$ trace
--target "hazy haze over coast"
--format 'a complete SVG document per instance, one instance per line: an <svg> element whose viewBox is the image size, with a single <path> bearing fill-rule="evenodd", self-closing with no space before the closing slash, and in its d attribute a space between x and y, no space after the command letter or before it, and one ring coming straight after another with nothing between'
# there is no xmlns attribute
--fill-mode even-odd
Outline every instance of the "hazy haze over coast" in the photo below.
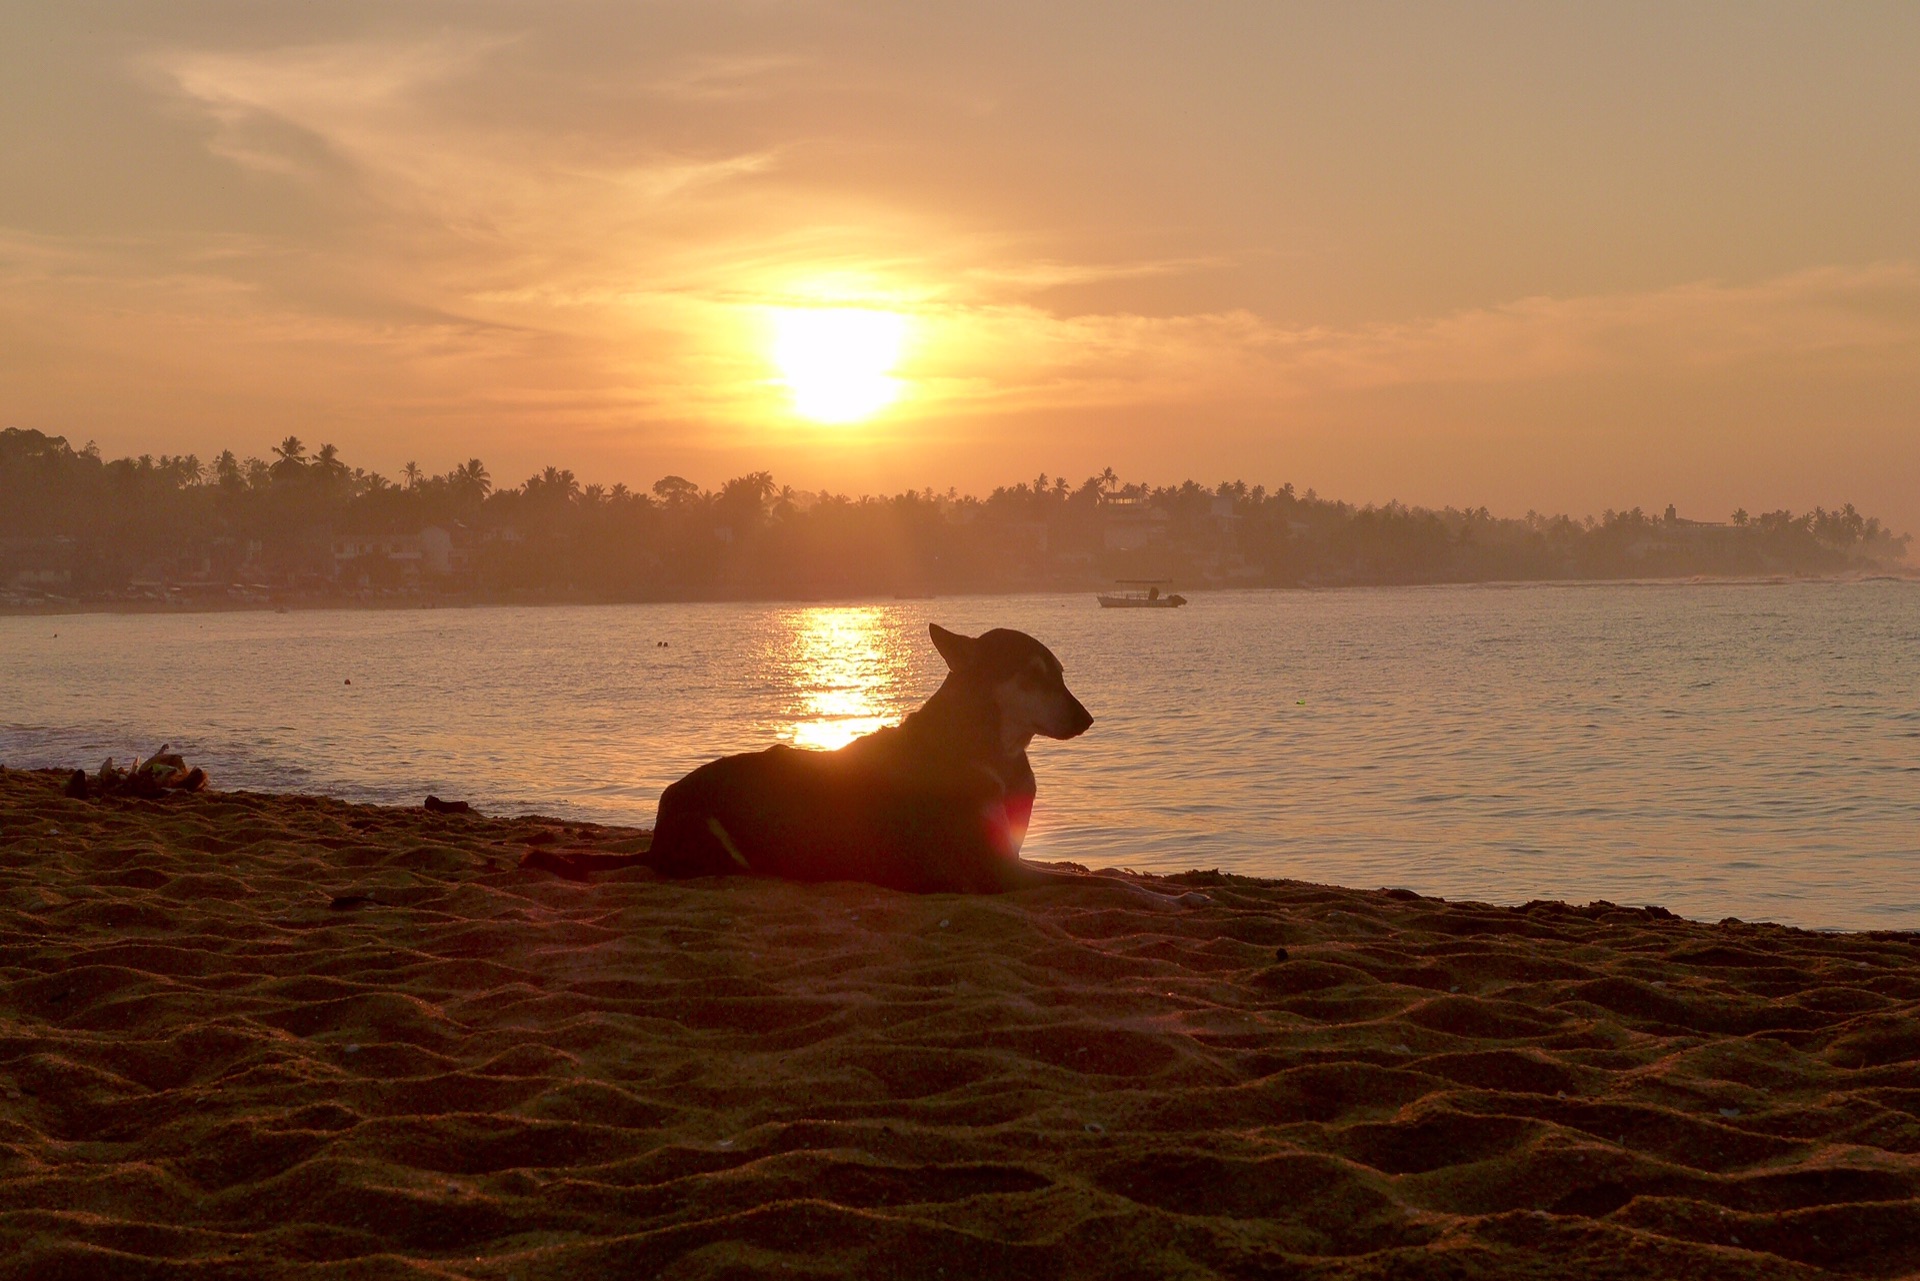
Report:
<svg viewBox="0 0 1920 1281"><path fill-rule="evenodd" d="M298 432L392 474L413 457L437 471L478 453L505 477L564 461L589 481L685 474L705 485L760 466L801 487L987 486L1028 471L1281 476L1356 500L1582 511L1668 501L1699 514L1853 501L1903 530L1920 526L1920 80L1920 14L1904 5L1296 7L699 5L655 6L111 4L9 5L0 19L0 422L98 442L109 454L193 450ZM791 317L843 311L876 352L858 422L812 422Z"/></svg>

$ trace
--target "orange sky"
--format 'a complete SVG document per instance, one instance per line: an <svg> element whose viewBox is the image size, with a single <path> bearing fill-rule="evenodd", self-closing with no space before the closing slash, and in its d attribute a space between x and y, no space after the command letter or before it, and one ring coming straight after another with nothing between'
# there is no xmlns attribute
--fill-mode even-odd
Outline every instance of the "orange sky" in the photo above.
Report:
<svg viewBox="0 0 1920 1281"><path fill-rule="evenodd" d="M259 452L290 431L392 476L410 458L435 471L477 454L508 484L549 462L641 486L670 471L709 485L754 467L803 488L985 487L1040 472L1293 483L1345 498L1582 512L1673 502L1690 515L1851 501L1920 533L1920 7L1902 4L1486 5L664 3L62 4L0 9L0 425L35 427L120 452ZM865 422L827 426L799 418L772 355L776 315L825 304L902 315L897 401Z"/></svg>

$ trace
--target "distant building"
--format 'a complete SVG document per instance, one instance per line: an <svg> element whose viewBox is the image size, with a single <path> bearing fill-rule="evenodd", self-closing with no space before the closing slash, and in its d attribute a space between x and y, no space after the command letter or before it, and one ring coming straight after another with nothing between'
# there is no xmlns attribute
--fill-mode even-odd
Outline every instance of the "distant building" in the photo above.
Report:
<svg viewBox="0 0 1920 1281"><path fill-rule="evenodd" d="M31 591L65 591L72 587L78 552L77 541L68 537L0 537L0 584Z"/></svg>
<svg viewBox="0 0 1920 1281"><path fill-rule="evenodd" d="M467 568L468 552L463 539L456 539L454 531L437 525L430 525L422 528L419 536L423 567L429 574L444 575L460 572Z"/></svg>
<svg viewBox="0 0 1920 1281"><path fill-rule="evenodd" d="M1034 553L1046 553L1049 547L1050 533L1047 522L1035 520L1009 520L997 523L1000 533L1006 545L1012 548L1021 548Z"/></svg>
<svg viewBox="0 0 1920 1281"><path fill-rule="evenodd" d="M1650 555L1670 555L1681 554L1699 557L1728 556L1735 552L1748 531L1742 527L1728 522L1698 521L1680 517L1674 506L1669 504L1654 535L1638 539L1623 550L1629 559L1644 560Z"/></svg>
<svg viewBox="0 0 1920 1281"><path fill-rule="evenodd" d="M391 577L396 573L403 579L416 581L424 575L445 576L467 570L469 557L464 538L456 538L455 532L439 525L426 526L416 533L353 534L337 535L332 539L333 577L349 581L370 581L374 576Z"/></svg>
<svg viewBox="0 0 1920 1281"><path fill-rule="evenodd" d="M1102 548L1109 552L1124 552L1137 550L1165 542L1171 521L1168 513L1150 505L1140 498L1123 495L1107 495L1101 500L1102 534Z"/></svg>

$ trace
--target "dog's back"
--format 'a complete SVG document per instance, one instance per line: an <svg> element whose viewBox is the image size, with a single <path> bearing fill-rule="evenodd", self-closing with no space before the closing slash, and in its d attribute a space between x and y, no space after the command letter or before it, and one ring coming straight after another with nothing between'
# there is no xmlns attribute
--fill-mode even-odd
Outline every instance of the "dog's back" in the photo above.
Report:
<svg viewBox="0 0 1920 1281"><path fill-rule="evenodd" d="M901 725L864 737L833 753L779 747L709 762L669 787L662 796L647 862L662 874L677 877L749 873L804 881L859 880L910 892L993 892L1009 886L1035 792L1025 747L1036 732L1065 739L1084 731L1093 719L1066 689L1057 660L1036 639L1002 628L971 639L934 627L931 632L950 669L940 691Z"/></svg>
<svg viewBox="0 0 1920 1281"><path fill-rule="evenodd" d="M667 789L661 800L648 863L665 876L752 874L802 881L864 881L907 892L986 891L994 888L993 864L1004 857L994 845L985 812L988 797L928 787L840 755L778 746L760 752L728 757L705 764Z"/></svg>

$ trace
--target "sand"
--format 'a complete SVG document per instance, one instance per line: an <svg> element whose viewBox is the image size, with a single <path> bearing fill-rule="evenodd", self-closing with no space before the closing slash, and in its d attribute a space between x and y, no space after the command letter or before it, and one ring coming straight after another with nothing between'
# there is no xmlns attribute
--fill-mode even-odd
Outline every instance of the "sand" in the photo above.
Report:
<svg viewBox="0 0 1920 1281"><path fill-rule="evenodd" d="M68 801L55 774L0 773L0 1279L159 1277L1727 1277L1920 1276L1920 939L1908 934L1821 935L1768 925L1696 923L1611 904L1509 908L1195 873L1213 905L1166 915L1081 889L975 899L749 881L662 884L635 868L576 882L517 865L527 850L621 852L639 848L636 831L355 806L319 798L218 794Z"/></svg>

